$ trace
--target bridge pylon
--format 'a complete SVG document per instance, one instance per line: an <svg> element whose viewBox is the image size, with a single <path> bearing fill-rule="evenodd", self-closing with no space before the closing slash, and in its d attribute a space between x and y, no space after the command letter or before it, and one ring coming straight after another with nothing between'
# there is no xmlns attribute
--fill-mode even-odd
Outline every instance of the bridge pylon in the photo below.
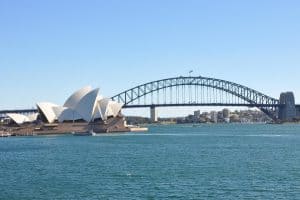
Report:
<svg viewBox="0 0 300 200"><path fill-rule="evenodd" d="M150 109L150 118L152 123L154 123L158 121L158 117L157 110L155 106L151 106Z"/></svg>
<svg viewBox="0 0 300 200"><path fill-rule="evenodd" d="M279 100L281 105L283 106L279 107L279 116L278 116L280 121L284 122L288 121L292 121L297 117L297 113L296 109L295 100L293 92L285 92L280 94L280 100Z"/></svg>

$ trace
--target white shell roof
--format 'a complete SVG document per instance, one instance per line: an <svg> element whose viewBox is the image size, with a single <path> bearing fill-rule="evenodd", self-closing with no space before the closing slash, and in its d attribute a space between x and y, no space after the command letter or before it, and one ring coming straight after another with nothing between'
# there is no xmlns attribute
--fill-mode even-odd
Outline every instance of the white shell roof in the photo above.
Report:
<svg viewBox="0 0 300 200"><path fill-rule="evenodd" d="M27 115L27 116L29 120L29 122L31 122L37 120L38 114L39 113L32 113L34 114Z"/></svg>
<svg viewBox="0 0 300 200"><path fill-rule="evenodd" d="M55 113L57 119L59 115L60 116L62 112L66 109L67 109L67 108L60 106L54 106L56 107L52 107L54 113Z"/></svg>
<svg viewBox="0 0 300 200"><path fill-rule="evenodd" d="M6 115L16 123L19 124L23 124L25 122L29 121L29 118L26 116L21 114L11 113Z"/></svg>
<svg viewBox="0 0 300 200"><path fill-rule="evenodd" d="M99 118L103 119L103 116L102 115L100 106L99 101L97 101L95 109L93 118L95 119Z"/></svg>
<svg viewBox="0 0 300 200"><path fill-rule="evenodd" d="M108 98L104 98L99 101L98 102L100 109L102 119L106 120L107 118L107 117L111 116L116 117L121 109L123 105L123 104L113 101L112 100Z"/></svg>
<svg viewBox="0 0 300 200"><path fill-rule="evenodd" d="M58 121L61 122L65 121L69 121L81 119L83 118L74 110L70 108L68 108L66 109L62 112L58 118Z"/></svg>
<svg viewBox="0 0 300 200"><path fill-rule="evenodd" d="M92 121L94 114L94 112L96 107L97 97L99 92L99 88L98 88L91 91L82 98L78 103L75 109L75 110L84 120L88 122Z"/></svg>
<svg viewBox="0 0 300 200"><path fill-rule="evenodd" d="M107 112L110 99L109 98L105 98L99 101L98 102L100 109L102 119L105 120L107 119Z"/></svg>
<svg viewBox="0 0 300 200"><path fill-rule="evenodd" d="M91 86L87 86L83 88L82 88L75 92L68 98L63 107L65 107L75 109L77 105L84 96L88 94L88 93L92 91L92 87Z"/></svg>
<svg viewBox="0 0 300 200"><path fill-rule="evenodd" d="M123 104L121 103L117 103L119 102L113 101L111 100L109 104L109 108L110 108L108 115L109 114L108 116L111 116L116 117L119 113L123 106Z"/></svg>
<svg viewBox="0 0 300 200"><path fill-rule="evenodd" d="M37 119L37 115L39 114L32 114L27 116L25 115L14 113L10 113L6 115L16 123L18 124L22 124L26 122L31 122L36 120Z"/></svg>
<svg viewBox="0 0 300 200"><path fill-rule="evenodd" d="M48 102L40 102L42 103L37 103L37 106L44 115L49 123L53 123L57 118L57 116L54 110L55 107L59 107L58 105Z"/></svg>

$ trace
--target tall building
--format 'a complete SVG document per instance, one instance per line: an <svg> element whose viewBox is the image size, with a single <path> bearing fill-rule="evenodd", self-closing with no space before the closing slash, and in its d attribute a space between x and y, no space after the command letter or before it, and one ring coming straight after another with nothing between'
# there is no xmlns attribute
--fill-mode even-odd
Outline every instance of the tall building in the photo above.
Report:
<svg viewBox="0 0 300 200"><path fill-rule="evenodd" d="M194 110L194 117L198 119L199 119L201 114L200 110L196 110L195 112Z"/></svg>
<svg viewBox="0 0 300 200"><path fill-rule="evenodd" d="M211 120L213 123L217 123L218 121L218 113L216 111L212 111L210 112Z"/></svg>
<svg viewBox="0 0 300 200"><path fill-rule="evenodd" d="M230 118L230 113L229 109L223 109L222 111L223 115L223 118Z"/></svg>

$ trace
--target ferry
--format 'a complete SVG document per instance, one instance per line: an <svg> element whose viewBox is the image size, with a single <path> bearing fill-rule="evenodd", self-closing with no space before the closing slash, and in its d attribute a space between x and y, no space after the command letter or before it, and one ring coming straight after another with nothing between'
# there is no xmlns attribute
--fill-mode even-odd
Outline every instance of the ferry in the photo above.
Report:
<svg viewBox="0 0 300 200"><path fill-rule="evenodd" d="M78 133L72 132L73 137L74 136L96 136L96 133L92 130L88 131L90 132L76 132Z"/></svg>
<svg viewBox="0 0 300 200"><path fill-rule="evenodd" d="M0 137L10 137L12 135L9 133L7 133L3 131L0 132Z"/></svg>

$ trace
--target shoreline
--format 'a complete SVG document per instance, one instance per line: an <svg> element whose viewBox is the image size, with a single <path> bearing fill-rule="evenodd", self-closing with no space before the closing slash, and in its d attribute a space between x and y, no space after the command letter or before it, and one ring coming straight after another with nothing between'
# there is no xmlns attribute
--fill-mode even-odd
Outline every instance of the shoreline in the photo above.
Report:
<svg viewBox="0 0 300 200"><path fill-rule="evenodd" d="M103 121L90 123L84 122L67 123L41 124L27 124L20 126L6 126L0 127L2 133L0 135L4 137L9 136L26 136L61 135L67 134L80 135L86 135L94 133L96 134L109 133L139 132L147 131L147 128L142 128L138 126L128 126L125 121L123 117L118 117L114 118L111 118L104 122Z"/></svg>

